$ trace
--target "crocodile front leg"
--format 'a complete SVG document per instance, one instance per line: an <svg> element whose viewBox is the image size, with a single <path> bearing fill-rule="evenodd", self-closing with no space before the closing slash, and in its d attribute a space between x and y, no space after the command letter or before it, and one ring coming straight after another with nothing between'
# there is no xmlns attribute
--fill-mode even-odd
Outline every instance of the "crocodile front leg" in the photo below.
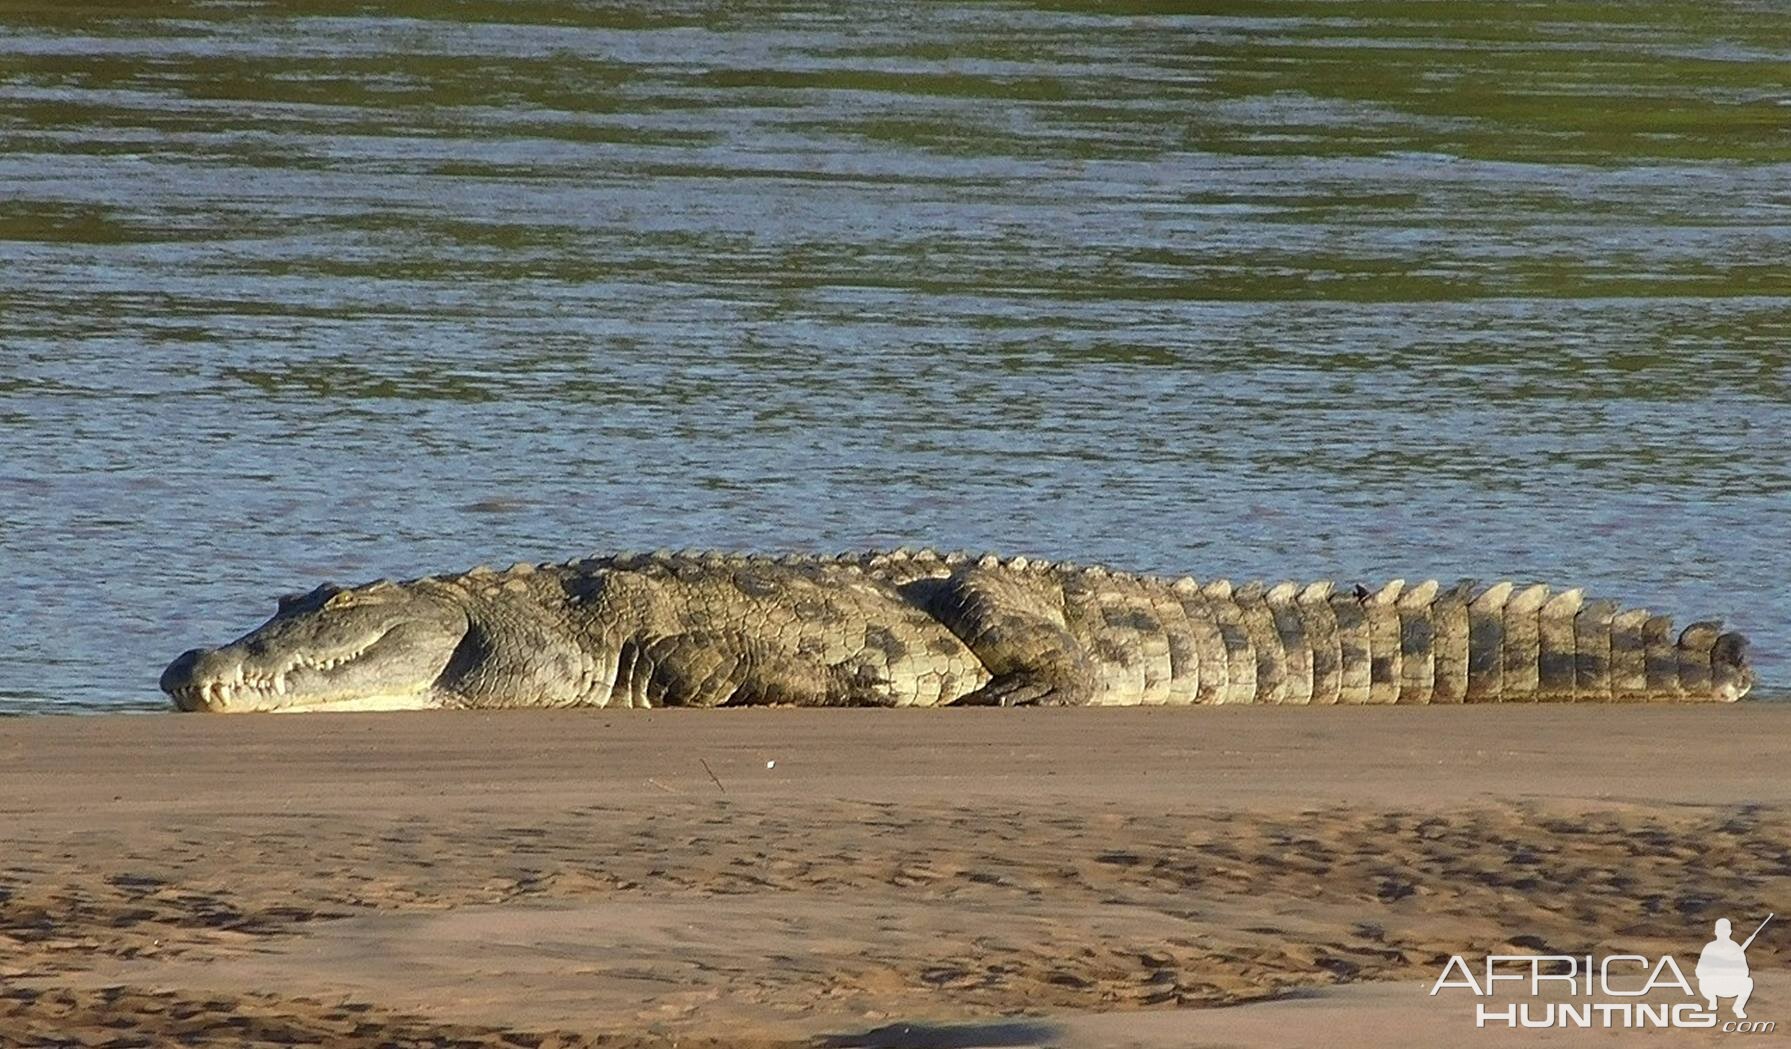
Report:
<svg viewBox="0 0 1791 1049"><path fill-rule="evenodd" d="M898 700L869 665L828 664L813 654L791 650L744 633L686 632L629 641L622 646L610 702L615 705L642 707L665 706L783 705L802 706L894 706Z"/></svg>

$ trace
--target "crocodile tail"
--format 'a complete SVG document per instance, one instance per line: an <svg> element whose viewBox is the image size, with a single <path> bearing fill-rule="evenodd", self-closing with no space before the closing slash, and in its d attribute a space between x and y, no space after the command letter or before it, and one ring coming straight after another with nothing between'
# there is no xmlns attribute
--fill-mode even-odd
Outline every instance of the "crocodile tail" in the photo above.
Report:
<svg viewBox="0 0 1791 1049"><path fill-rule="evenodd" d="M1730 702L1740 699L1751 689L1756 679L1756 673L1747 661L1748 639L1738 632L1730 631L1719 634L1713 646L1711 656L1713 699Z"/></svg>
<svg viewBox="0 0 1791 1049"><path fill-rule="evenodd" d="M1611 601L1586 601L1578 588L1553 594L1548 587L1499 584L1470 601L1466 694L1468 702L1611 702L1732 701L1746 694L1756 678L1747 661L1747 642L1741 634L1722 631L1720 622L1706 621L1691 624L1674 639L1669 617L1649 615L1645 610L1624 610Z"/></svg>
<svg viewBox="0 0 1791 1049"><path fill-rule="evenodd" d="M1733 701L1746 694L1755 681L1744 638L1712 622L1694 623L1674 638L1669 619L1604 600L1588 600L1579 588L1556 592L1543 585L1518 586L1506 581L1482 588L1467 580L1445 588L1430 580L1410 586L1396 579L1377 591L1320 584L1204 588L1204 595L1222 628L1228 621L1238 640L1224 649L1229 702L1341 704L1396 703Z"/></svg>
<svg viewBox="0 0 1791 1049"><path fill-rule="evenodd" d="M1499 582L1484 588L1468 579L1444 588L1433 580L1410 585L1395 579L1376 591L1321 582L1307 585L1179 581L1169 587L1156 611L1167 628L1168 702L1342 705L1516 702L1603 702L1733 701L1745 695L1755 682L1745 639L1713 622L1696 622L1674 636L1671 619L1603 600L1588 600L1581 590Z"/></svg>
<svg viewBox="0 0 1791 1049"><path fill-rule="evenodd" d="M1691 624L1682 632L1676 645L1681 694L1689 700L1732 701L1741 698L1753 685L1754 675L1746 660L1748 641L1737 632L1724 632L1719 621L1704 621Z"/></svg>

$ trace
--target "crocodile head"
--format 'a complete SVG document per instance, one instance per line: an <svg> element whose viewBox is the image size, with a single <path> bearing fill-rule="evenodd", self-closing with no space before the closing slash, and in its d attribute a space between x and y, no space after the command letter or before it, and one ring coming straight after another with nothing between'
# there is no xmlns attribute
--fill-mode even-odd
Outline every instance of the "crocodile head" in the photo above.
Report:
<svg viewBox="0 0 1791 1049"><path fill-rule="evenodd" d="M183 711L230 712L408 709L441 706L448 698L439 683L471 626L467 610L450 588L385 582L350 589L327 584L305 594L282 597L275 615L259 628L220 648L189 650L174 660L160 677L160 686Z"/></svg>

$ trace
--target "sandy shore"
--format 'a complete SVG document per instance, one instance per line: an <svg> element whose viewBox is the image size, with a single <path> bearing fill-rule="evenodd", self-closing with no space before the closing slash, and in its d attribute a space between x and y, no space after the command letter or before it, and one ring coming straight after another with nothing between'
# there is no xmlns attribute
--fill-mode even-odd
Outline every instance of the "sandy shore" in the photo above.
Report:
<svg viewBox="0 0 1791 1049"><path fill-rule="evenodd" d="M1416 708L1025 711L661 711L212 718L169 716L0 719L0 1044L786 1046L1619 1044L1622 1033L1474 1032L1470 1004L1425 994L1449 954L1672 952L1689 974L1714 918L1791 911L1790 704L1715 708ZM1791 920L1748 952L1760 985L1750 1014L1791 1026ZM1672 1031L1652 1044L1707 1044L1738 1036Z"/></svg>

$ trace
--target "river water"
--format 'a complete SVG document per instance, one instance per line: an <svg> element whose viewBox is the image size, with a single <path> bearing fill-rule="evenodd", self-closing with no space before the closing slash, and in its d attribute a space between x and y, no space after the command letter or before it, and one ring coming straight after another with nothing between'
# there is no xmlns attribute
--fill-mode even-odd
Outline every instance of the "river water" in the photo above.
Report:
<svg viewBox="0 0 1791 1049"><path fill-rule="evenodd" d="M1209 577L1546 578L1693 618L1719 615L1749 633L1769 684L1791 684L1791 35L1782 5L1708 3L1218 3L1191 17L1169 3L645 5L463 2L78 4L15 0L0 5L0 700L6 710L160 709L156 674L182 648L232 637L270 615L276 594L315 585L625 548L840 549L901 542L1028 553Z"/></svg>

